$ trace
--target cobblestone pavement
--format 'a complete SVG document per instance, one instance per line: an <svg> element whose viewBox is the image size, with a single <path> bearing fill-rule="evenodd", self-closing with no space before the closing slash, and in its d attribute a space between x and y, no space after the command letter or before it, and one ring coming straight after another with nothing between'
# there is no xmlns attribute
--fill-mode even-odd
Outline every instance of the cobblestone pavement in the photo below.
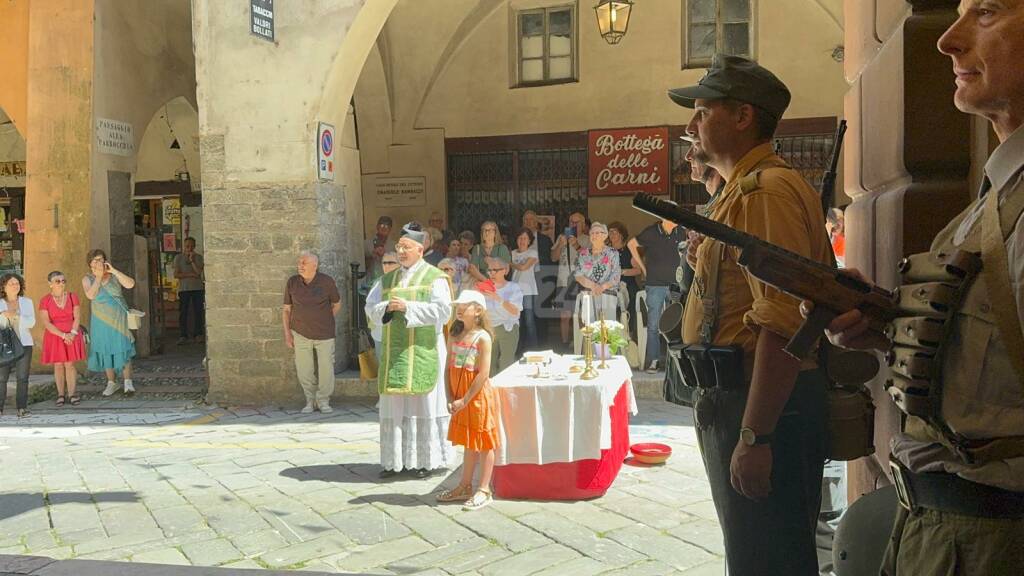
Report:
<svg viewBox="0 0 1024 576"><path fill-rule="evenodd" d="M38 404L28 418L0 417L0 554L32 554L41 556L207 566L298 569L383 574L510 574L517 575L657 574L716 575L723 573L721 539L687 410L657 401L640 401L640 414L632 419L631 441L662 441L674 447L673 458L660 468L626 465L605 497L585 502L497 501L487 509L464 513L458 505L437 505L433 492L457 482L458 470L424 480L400 477L394 481L379 481L377 412L371 403L348 402L329 415L247 409L214 409L183 400L116 399L84 403L75 409L53 409L52 403Z"/></svg>

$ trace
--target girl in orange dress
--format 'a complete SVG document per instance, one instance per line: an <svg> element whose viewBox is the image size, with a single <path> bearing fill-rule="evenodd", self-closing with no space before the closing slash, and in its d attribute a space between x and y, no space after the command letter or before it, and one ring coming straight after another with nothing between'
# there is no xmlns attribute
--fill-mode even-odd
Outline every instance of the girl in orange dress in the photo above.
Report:
<svg viewBox="0 0 1024 576"><path fill-rule="evenodd" d="M498 398L489 381L492 338L483 295L476 290L464 290L455 301L457 322L453 326L448 342L448 367L445 374L451 417L448 438L453 444L465 446L465 451L461 482L457 487L440 493L436 498L443 502L464 501L464 510L475 510L487 506L492 500L490 485L495 458L494 449L498 447ZM481 468L479 489L473 491L473 479L477 461Z"/></svg>

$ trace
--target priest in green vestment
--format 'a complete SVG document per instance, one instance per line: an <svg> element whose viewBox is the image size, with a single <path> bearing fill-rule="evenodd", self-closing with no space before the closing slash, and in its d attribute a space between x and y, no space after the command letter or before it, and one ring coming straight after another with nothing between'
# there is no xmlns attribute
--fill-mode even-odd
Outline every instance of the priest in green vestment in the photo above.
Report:
<svg viewBox="0 0 1024 576"><path fill-rule="evenodd" d="M429 476L433 470L448 468L454 461L454 449L447 439L449 418L444 387L446 348L443 330L452 314L452 297L446 275L422 259L427 234L420 224L414 222L404 226L396 247L400 267L382 276L368 295L365 310L370 322L382 326L381 358L378 374L382 479L406 470L421 478Z"/></svg>

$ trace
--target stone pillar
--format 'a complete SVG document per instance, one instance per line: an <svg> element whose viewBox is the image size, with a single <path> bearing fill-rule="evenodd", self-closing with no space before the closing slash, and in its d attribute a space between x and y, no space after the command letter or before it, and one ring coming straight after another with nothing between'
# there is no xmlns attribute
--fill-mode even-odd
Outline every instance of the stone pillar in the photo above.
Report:
<svg viewBox="0 0 1024 576"><path fill-rule="evenodd" d="M897 262L905 255L927 250L934 235L968 203L971 187L971 119L953 106L954 79L950 59L937 51L936 41L956 17L957 0L918 0L908 3L883 0L846 0L846 76L852 87L846 97L845 110L850 127L845 150L845 191L854 201L846 210L847 234L847 263L889 289L898 284ZM887 482L889 438L900 430L900 415L882 387L888 372L884 369L871 385L876 407L875 456L850 463L849 492L851 501Z"/></svg>
<svg viewBox="0 0 1024 576"><path fill-rule="evenodd" d="M47 2L31 2L29 9L29 67L27 77L27 105L29 129L27 133L26 240L25 264L27 292L37 297L48 292L46 276L51 270L60 269L67 275L70 288L81 294L80 280L87 270L85 255L90 239L91 208L90 159L93 137L92 114L93 56L93 0L54 0ZM37 325L34 331L36 339L42 339L42 325ZM87 302L82 317L88 318Z"/></svg>
<svg viewBox="0 0 1024 576"><path fill-rule="evenodd" d="M284 346L281 319L283 290L287 278L295 273L299 251L314 250L320 257L321 271L334 277L343 296L343 311L338 317L337 364L345 363L347 357L349 229L346 223L345 178L339 174L335 183L318 183L315 164L317 121L329 121L342 130L348 97L339 118L323 117L319 108L325 78L362 3L343 0L305 0L277 7L275 14L276 41L272 43L248 33L248 3L194 0L193 25L196 54L204 212L204 254L206 261L207 334L210 383L208 398L211 402L242 404L297 403L303 397L294 375L292 352ZM358 77L359 68L348 72Z"/></svg>

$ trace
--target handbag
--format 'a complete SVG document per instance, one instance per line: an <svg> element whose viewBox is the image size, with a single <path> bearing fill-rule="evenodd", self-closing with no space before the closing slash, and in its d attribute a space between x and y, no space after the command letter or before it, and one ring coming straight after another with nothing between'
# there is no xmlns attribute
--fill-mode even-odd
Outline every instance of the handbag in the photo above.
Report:
<svg viewBox="0 0 1024 576"><path fill-rule="evenodd" d="M360 372L360 379L365 380L375 380L378 376L378 363L374 347L370 344L370 340L366 335L365 331L361 331L359 335L359 345L361 350L358 354L358 360Z"/></svg>
<svg viewBox="0 0 1024 576"><path fill-rule="evenodd" d="M8 326L0 329L0 366L6 366L14 363L18 361L24 356L25 352L24 347L16 331L12 328Z"/></svg>

